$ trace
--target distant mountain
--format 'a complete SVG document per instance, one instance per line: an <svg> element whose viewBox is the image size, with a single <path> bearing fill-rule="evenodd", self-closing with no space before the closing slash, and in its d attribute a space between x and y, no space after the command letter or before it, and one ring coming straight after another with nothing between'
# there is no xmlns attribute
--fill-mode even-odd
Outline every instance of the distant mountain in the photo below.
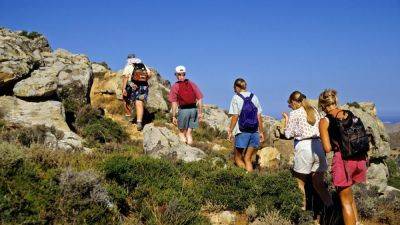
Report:
<svg viewBox="0 0 400 225"><path fill-rule="evenodd" d="M392 133L400 132L400 123L390 124L391 123L386 123L385 126L386 129L389 134Z"/></svg>

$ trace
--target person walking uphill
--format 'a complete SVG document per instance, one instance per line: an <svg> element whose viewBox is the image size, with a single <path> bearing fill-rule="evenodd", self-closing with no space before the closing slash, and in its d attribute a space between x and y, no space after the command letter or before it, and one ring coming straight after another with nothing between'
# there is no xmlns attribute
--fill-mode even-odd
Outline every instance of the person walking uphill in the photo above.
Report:
<svg viewBox="0 0 400 225"><path fill-rule="evenodd" d="M343 217L345 225L352 225L361 224L358 221L358 213L352 190L352 185L366 181L367 165L366 167L367 153L369 149L369 139L364 126L359 118L354 115L351 111L338 109L338 104L337 91L329 89L320 94L318 105L327 115L325 118L320 120L319 127L323 147L326 152L334 151L334 155L332 161L331 171L333 184L338 191L342 209Z"/></svg>
<svg viewBox="0 0 400 225"><path fill-rule="evenodd" d="M201 92L195 83L187 79L186 78L186 68L183 66L177 66L175 69L175 73L177 81L172 87L169 94L168 99L172 105L172 122L179 127L179 137L181 141L190 145L193 145L192 130L197 128L202 118L202 100L203 96Z"/></svg>
<svg viewBox="0 0 400 225"><path fill-rule="evenodd" d="M145 104L147 100L149 90L149 86L148 81L151 76L151 71L144 65L142 61L133 54L128 55L127 63L123 71L123 80L122 84L123 96L125 102L125 106L126 116L131 117L131 110L130 105L134 105L136 110L136 120L137 130L140 131L144 128L142 123L144 111Z"/></svg>
<svg viewBox="0 0 400 225"><path fill-rule="evenodd" d="M321 198L327 208L333 204L332 199L327 189L324 184L324 175L328 168L325 154L319 136L319 122L321 117L318 111L310 105L304 94L298 91L293 91L289 97L288 102L290 108L293 109L288 116L286 113L282 113L285 123L285 138L294 138L294 145L295 149L294 158L294 176L297 180L299 188L303 195L303 210L306 210L306 203L305 184L309 175L311 175L313 186Z"/></svg>
<svg viewBox="0 0 400 225"><path fill-rule="evenodd" d="M228 138L231 140L234 136L235 148L234 159L237 166L245 169L249 172L253 172L252 157L255 152L260 146L260 142L264 142L263 126L261 114L262 108L256 95L247 91L247 84L245 80L241 78L237 78L234 83L234 92L236 93L233 97L231 101L229 112L231 116L231 120L228 132Z"/></svg>

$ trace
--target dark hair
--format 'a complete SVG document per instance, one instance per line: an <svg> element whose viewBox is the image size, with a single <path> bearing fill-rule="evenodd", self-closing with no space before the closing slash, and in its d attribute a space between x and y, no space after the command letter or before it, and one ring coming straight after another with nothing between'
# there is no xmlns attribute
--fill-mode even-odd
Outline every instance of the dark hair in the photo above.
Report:
<svg viewBox="0 0 400 225"><path fill-rule="evenodd" d="M246 81L242 78L237 78L234 83L234 88L237 87L243 90L246 90L247 89L247 85Z"/></svg>

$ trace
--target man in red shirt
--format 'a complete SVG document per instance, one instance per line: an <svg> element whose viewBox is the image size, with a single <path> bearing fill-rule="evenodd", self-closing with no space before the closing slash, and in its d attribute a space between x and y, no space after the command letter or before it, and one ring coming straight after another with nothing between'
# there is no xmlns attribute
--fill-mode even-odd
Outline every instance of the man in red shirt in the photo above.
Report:
<svg viewBox="0 0 400 225"><path fill-rule="evenodd" d="M179 127L179 136L181 141L190 145L193 143L192 130L198 127L199 122L202 118L202 100L203 96L201 92L195 83L186 79L186 68L183 66L177 66L175 69L175 74L178 80L172 87L169 94L168 99L172 104L172 122ZM179 109L177 114L178 107Z"/></svg>

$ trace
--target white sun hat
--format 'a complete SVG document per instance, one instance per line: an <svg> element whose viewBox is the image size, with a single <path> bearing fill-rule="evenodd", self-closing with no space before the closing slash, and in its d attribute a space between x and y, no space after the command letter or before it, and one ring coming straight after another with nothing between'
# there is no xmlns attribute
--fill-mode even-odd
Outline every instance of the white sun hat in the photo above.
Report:
<svg viewBox="0 0 400 225"><path fill-rule="evenodd" d="M175 69L175 72L178 73L186 73L186 68L184 66L180 65L181 66L177 66Z"/></svg>

